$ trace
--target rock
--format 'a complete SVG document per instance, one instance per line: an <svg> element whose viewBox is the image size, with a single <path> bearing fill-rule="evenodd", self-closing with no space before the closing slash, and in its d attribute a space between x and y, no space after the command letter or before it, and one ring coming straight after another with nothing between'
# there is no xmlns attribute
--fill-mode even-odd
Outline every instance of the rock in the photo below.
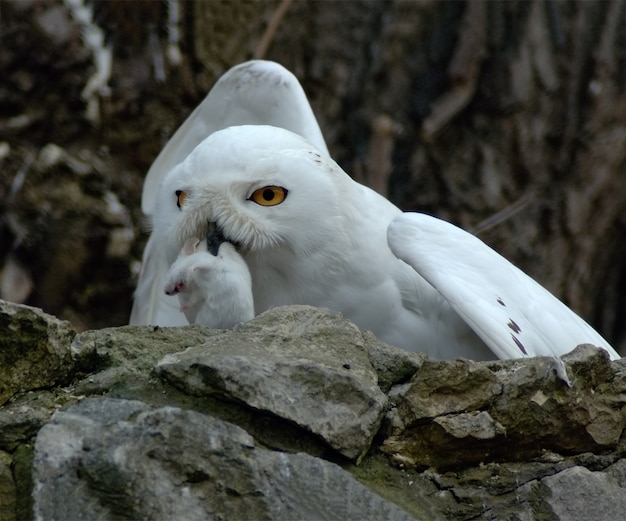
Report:
<svg viewBox="0 0 626 521"><path fill-rule="evenodd" d="M36 435L40 428L47 423L52 415L60 406L60 401L55 395L48 391L40 391L27 393L14 399L0 408L0 450L13 451L22 444L27 443Z"/></svg>
<svg viewBox="0 0 626 521"><path fill-rule="evenodd" d="M408 519L436 521L482 519L608 519L622 510L626 475L624 420L626 389L626 360L609 361L601 350L582 345L563 359L573 387L567 387L555 373L554 359L546 358L475 363L463 360L438 362L382 344L341 317L324 310L297 306L275 309L231 331L194 327L175 328L125 327L88 331L77 335L71 344L72 363L64 386L18 393L0 408L0 514L11 520L50 519L205 519L210 518L309 519Z"/></svg>
<svg viewBox="0 0 626 521"><path fill-rule="evenodd" d="M549 357L481 363L462 360L448 362L425 362L410 382L392 388L389 394L394 407L387 413L384 431L387 436L380 448L400 466L456 468L492 461L517 461L539 457L546 451L567 454L621 450L626 419L621 412L626 404L622 360L611 363L603 350L590 346L582 346L563 359L574 384L568 388L554 371L554 360Z"/></svg>
<svg viewBox="0 0 626 521"><path fill-rule="evenodd" d="M26 521L32 519L34 510L32 494L33 486L33 474L32 476L34 449L31 444L24 444L19 446L13 454L12 471L14 477L17 495L16 502L16 521Z"/></svg>
<svg viewBox="0 0 626 521"><path fill-rule="evenodd" d="M6 452L0 451L0 521L16 521L16 494L15 483L12 476L11 467L12 457Z"/></svg>
<svg viewBox="0 0 626 521"><path fill-rule="evenodd" d="M17 393L45 387L50 387L66 381L73 370L73 362L69 347L72 340L76 333L69 322L60 320L36 308L0 300L0 406Z"/></svg>
<svg viewBox="0 0 626 521"><path fill-rule="evenodd" d="M385 393L394 385L400 384L409 380L421 367L428 358L425 354L406 351L383 343L377 340L371 332L362 332L364 339L367 339L368 355L371 364L378 376L378 385Z"/></svg>
<svg viewBox="0 0 626 521"><path fill-rule="evenodd" d="M485 439L491 439L501 435L506 435L506 431L503 426L493 419L487 412L483 411L480 412L474 411L471 413L462 413L452 416L443 416L435 418L433 423L440 426L448 435L461 439L471 438L480 440Z"/></svg>
<svg viewBox="0 0 626 521"><path fill-rule="evenodd" d="M205 344L166 357L157 365L157 372L174 385L189 393L199 395L216 393L293 422L324 439L328 444L345 456L358 461L366 452L380 424L387 400L377 384L377 375L368 358L368 343L379 343L373 336L364 336L352 323L329 311L305 306L290 306L271 310L231 331L210 337Z"/></svg>
<svg viewBox="0 0 626 521"><path fill-rule="evenodd" d="M446 503L445 508L450 515L449 519L501 519L575 521L621 519L623 515L623 506L626 496L624 489L625 483L626 460L620 460L613 464L615 457L585 455L579 458L567 459L553 454L544 461L513 463L491 463L455 472L438 473L431 470L420 474L435 483L440 492L433 497L444 497L447 493L456 500ZM597 471L582 467L580 463L597 467ZM586 499L580 502L573 494ZM444 505L440 504L440 512Z"/></svg>
<svg viewBox="0 0 626 521"><path fill-rule="evenodd" d="M614 521L618 519L622 519L626 510L626 483L620 482L611 475L613 471L603 472L593 472L583 467L576 466L542 479L537 491L540 501L535 501L534 515L538 518L543 515L545 519L558 519L576 521ZM626 466L626 462L622 460L614 466L613 472L619 470L622 474Z"/></svg>
<svg viewBox="0 0 626 521"><path fill-rule="evenodd" d="M588 344L584 344L579 346L575 349L562 357L569 367L572 378L575 384L589 388L598 382L606 381L612 374L614 370L610 359L607 353L603 350L599 349L592 345Z"/></svg>
<svg viewBox="0 0 626 521"><path fill-rule="evenodd" d="M501 391L501 385L498 381L496 375L483 364L467 360L458 360L445 362L439 361L427 360L413 377L408 388L398 396L392 391L389 396L396 397L396 405L408 425L442 415L483 408L493 401Z"/></svg>
<svg viewBox="0 0 626 521"><path fill-rule="evenodd" d="M323 455L332 451L322 440L304 431L293 423L281 419L268 413L252 409L244 404L224 400L220 395L196 396L182 392L157 376L153 369L157 362L167 354L178 352L190 346L203 344L210 336L223 334L223 330L214 330L201 326L172 327L164 328L125 326L89 331L78 334L71 346L76 359L76 366L81 376L72 386L70 395L87 396L105 394L110 397L133 399L158 406L169 405L206 412L220 419L241 425L263 445L279 450L299 450L315 455ZM14 426L14 430L19 430L19 426Z"/></svg>
<svg viewBox="0 0 626 521"><path fill-rule="evenodd" d="M83 373L91 373L89 377L78 384L76 392L88 394L110 390L114 386L139 386L147 379L157 361L167 354L177 352L190 346L200 344L212 335L218 334L220 331L201 326L189 326L182 328L169 328L125 326L84 332L77 335L70 346L76 362L77 370Z"/></svg>
<svg viewBox="0 0 626 521"><path fill-rule="evenodd" d="M180 521L207 519L307 519L350 520L379 519L412 520L409 515L371 492L338 466L304 454L286 454L256 447L253 438L240 428L202 414L171 407L155 409L136 401L90 398L54 416L53 421L42 429L37 438L34 471L36 482L34 492L36 518L49 521L73 519L176 519Z"/></svg>

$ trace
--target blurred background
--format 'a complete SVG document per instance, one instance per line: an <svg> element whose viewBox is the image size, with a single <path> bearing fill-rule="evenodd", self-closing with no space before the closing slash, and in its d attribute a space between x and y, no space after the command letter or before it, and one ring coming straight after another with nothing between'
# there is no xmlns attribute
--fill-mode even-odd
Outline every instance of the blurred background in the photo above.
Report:
<svg viewBox="0 0 626 521"><path fill-rule="evenodd" d="M140 205L143 176L163 145L227 68L254 57L279 61L299 78L312 104L333 157L354 178L378 190L403 209L423 211L451 221L474 233L540 282L590 322L620 350L626 337L626 1L609 1L347 1L178 1L0 0L0 297L33 305L72 322L78 330L126 324L147 233Z"/></svg>

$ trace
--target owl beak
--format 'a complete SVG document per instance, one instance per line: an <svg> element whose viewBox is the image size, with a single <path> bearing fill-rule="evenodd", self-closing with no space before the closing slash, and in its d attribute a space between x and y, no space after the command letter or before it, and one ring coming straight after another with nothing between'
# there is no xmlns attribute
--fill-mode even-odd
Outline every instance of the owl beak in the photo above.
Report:
<svg viewBox="0 0 626 521"><path fill-rule="evenodd" d="M225 238L223 234L221 229L213 222L208 222L208 230L206 238L207 242L207 249L212 255L217 256L220 245L225 242Z"/></svg>

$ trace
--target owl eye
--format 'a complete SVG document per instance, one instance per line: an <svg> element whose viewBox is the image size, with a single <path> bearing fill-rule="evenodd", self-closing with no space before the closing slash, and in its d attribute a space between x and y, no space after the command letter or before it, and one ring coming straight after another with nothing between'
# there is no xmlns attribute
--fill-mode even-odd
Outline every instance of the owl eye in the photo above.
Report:
<svg viewBox="0 0 626 521"><path fill-rule="evenodd" d="M264 206L274 206L283 202L287 195L288 191L284 188L276 186L266 186L253 192L249 199L258 204Z"/></svg>
<svg viewBox="0 0 626 521"><path fill-rule="evenodd" d="M180 190L176 190L175 193L177 197L177 206L180 210L183 207L187 197L187 192L185 191Z"/></svg>

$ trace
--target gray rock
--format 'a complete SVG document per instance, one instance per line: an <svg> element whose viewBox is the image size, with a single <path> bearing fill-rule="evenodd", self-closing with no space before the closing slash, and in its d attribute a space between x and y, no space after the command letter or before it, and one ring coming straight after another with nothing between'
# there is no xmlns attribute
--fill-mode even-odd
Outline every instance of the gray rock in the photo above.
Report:
<svg viewBox="0 0 626 521"><path fill-rule="evenodd" d="M391 390L390 395L404 418L405 423L408 427L415 422L422 422L437 416L484 408L501 393L502 387L496 376L486 365L468 360L440 361L426 360L418 371L412 378L408 387L404 388L400 395Z"/></svg>
<svg viewBox="0 0 626 521"><path fill-rule="evenodd" d="M127 391L144 385L154 366L164 355L182 350L187 347L203 343L208 337L220 333L220 331L201 326L173 327L165 328L154 327L124 326L82 332L75 337L71 345L72 354L75 359L77 370L83 373L90 373L88 377L77 383L76 392L88 394L107 392L114 388L123 388Z"/></svg>
<svg viewBox="0 0 626 521"><path fill-rule="evenodd" d="M69 346L76 333L69 322L60 320L36 308L0 300L0 406L16 393L55 385L67 380L74 368Z"/></svg>
<svg viewBox="0 0 626 521"><path fill-rule="evenodd" d="M126 326L87 331L77 334L71 344L71 350L78 369L84 372L98 372L115 366L126 366L130 370L134 370L136 374L150 370L158 360L166 354L182 350L190 346L202 343L209 337L222 331L196 325L180 327Z"/></svg>
<svg viewBox="0 0 626 521"><path fill-rule="evenodd" d="M220 394L295 423L326 440L328 444L348 458L359 460L367 450L380 424L386 403L386 398L377 385L377 373L371 366L366 345L373 337L365 337L352 323L329 311L305 306L290 306L271 310L231 331L209 338L206 343L166 357L157 365L157 372L171 383L191 394Z"/></svg>
<svg viewBox="0 0 626 521"><path fill-rule="evenodd" d="M41 427L47 423L52 415L59 407L58 398L48 391L40 391L23 394L0 407L0 449L13 452L19 445L29 442L37 433Z"/></svg>
<svg viewBox="0 0 626 521"><path fill-rule="evenodd" d="M506 431L503 426L496 421L485 411L479 412L475 411L471 413L462 413L452 416L441 416L434 419L434 423L440 426L449 435L457 438L464 439L470 438L477 439L492 439L497 436L506 435Z"/></svg>
<svg viewBox="0 0 626 521"><path fill-rule="evenodd" d="M438 510L447 512L447 519L503 519L535 521L542 520L562 521L622 519L623 515L619 513L625 499L626 460L620 460L613 464L615 456L594 456L589 454L575 458L566 458L553 454L546 454L542 461L491 463L444 474L440 474L432 470L421 473L420 477L430 479L439 489L438 493L432 495L432 503L448 496L448 501L440 502ZM586 504L571 496L578 495L586 498ZM599 469L594 471L580 465L580 462ZM605 514L597 515L600 508L605 508Z"/></svg>
<svg viewBox="0 0 626 521"><path fill-rule="evenodd" d="M607 352L590 344L583 344L561 358L570 367L569 371L575 384L586 387L589 387L597 382L606 380L611 376L614 371L612 364Z"/></svg>
<svg viewBox="0 0 626 521"><path fill-rule="evenodd" d="M0 407L0 453L0 515L12 521L32 519L34 497L38 519L240 519L406 519L407 515L432 521L483 519L551 520L598 519L600 507L611 515L623 508L626 468L623 408L626 394L626 360L609 361L601 350L584 345L563 358L573 387L567 388L554 372L554 360L546 358L479 363L464 361L437 362L387 346L340 317L323 310L298 306L276 309L230 332L198 327L175 328L121 327L80 333L72 342L73 380L65 387L19 393ZM321 458L336 459L338 450L353 457L358 466L340 458L349 474ZM33 438L39 429L33 486ZM567 492L575 481L574 493L595 500L579 501ZM379 389L388 390L389 406L384 407L385 397ZM374 447L362 457L375 432ZM376 421L386 410L382 429ZM107 398L84 398L97 393Z"/></svg>
<svg viewBox="0 0 626 521"><path fill-rule="evenodd" d="M573 386L567 387L554 370L554 360L548 357L528 359L478 363L462 360L447 362L426 361L409 382L392 388L389 394L393 406L387 414L383 431L386 436L381 449L400 466L456 468L492 461L517 461L539 457L547 451L569 454L589 452L601 453L610 450L623 450L623 433L626 426L626 419L621 411L626 405L626 379L622 360L611 362L604 351L592 346L581 346L563 358Z"/></svg>
<svg viewBox="0 0 626 521"><path fill-rule="evenodd" d="M141 402L103 398L90 398L54 416L54 420L39 431L34 465L35 481L34 497L36 519L45 521L130 519L174 519L179 520L231 519L372 520L386 519L407 520L414 519L395 505L387 502L357 482L351 475L334 464L303 454L289 454L256 447L253 438L240 428L202 414L171 407L152 409Z"/></svg>
<svg viewBox="0 0 626 521"><path fill-rule="evenodd" d="M610 472L593 472L583 467L575 466L541 480L534 503L534 512L535 518L555 519L573 521L613 521L624 518L626 510L626 487L612 476ZM625 463L623 459L619 464L622 469Z"/></svg>
<svg viewBox="0 0 626 521"><path fill-rule="evenodd" d="M378 376L378 385L385 393L394 385L400 384L409 380L421 367L428 358L425 354L406 351L383 343L376 339L371 332L363 332L363 337L366 341L369 359Z"/></svg>

